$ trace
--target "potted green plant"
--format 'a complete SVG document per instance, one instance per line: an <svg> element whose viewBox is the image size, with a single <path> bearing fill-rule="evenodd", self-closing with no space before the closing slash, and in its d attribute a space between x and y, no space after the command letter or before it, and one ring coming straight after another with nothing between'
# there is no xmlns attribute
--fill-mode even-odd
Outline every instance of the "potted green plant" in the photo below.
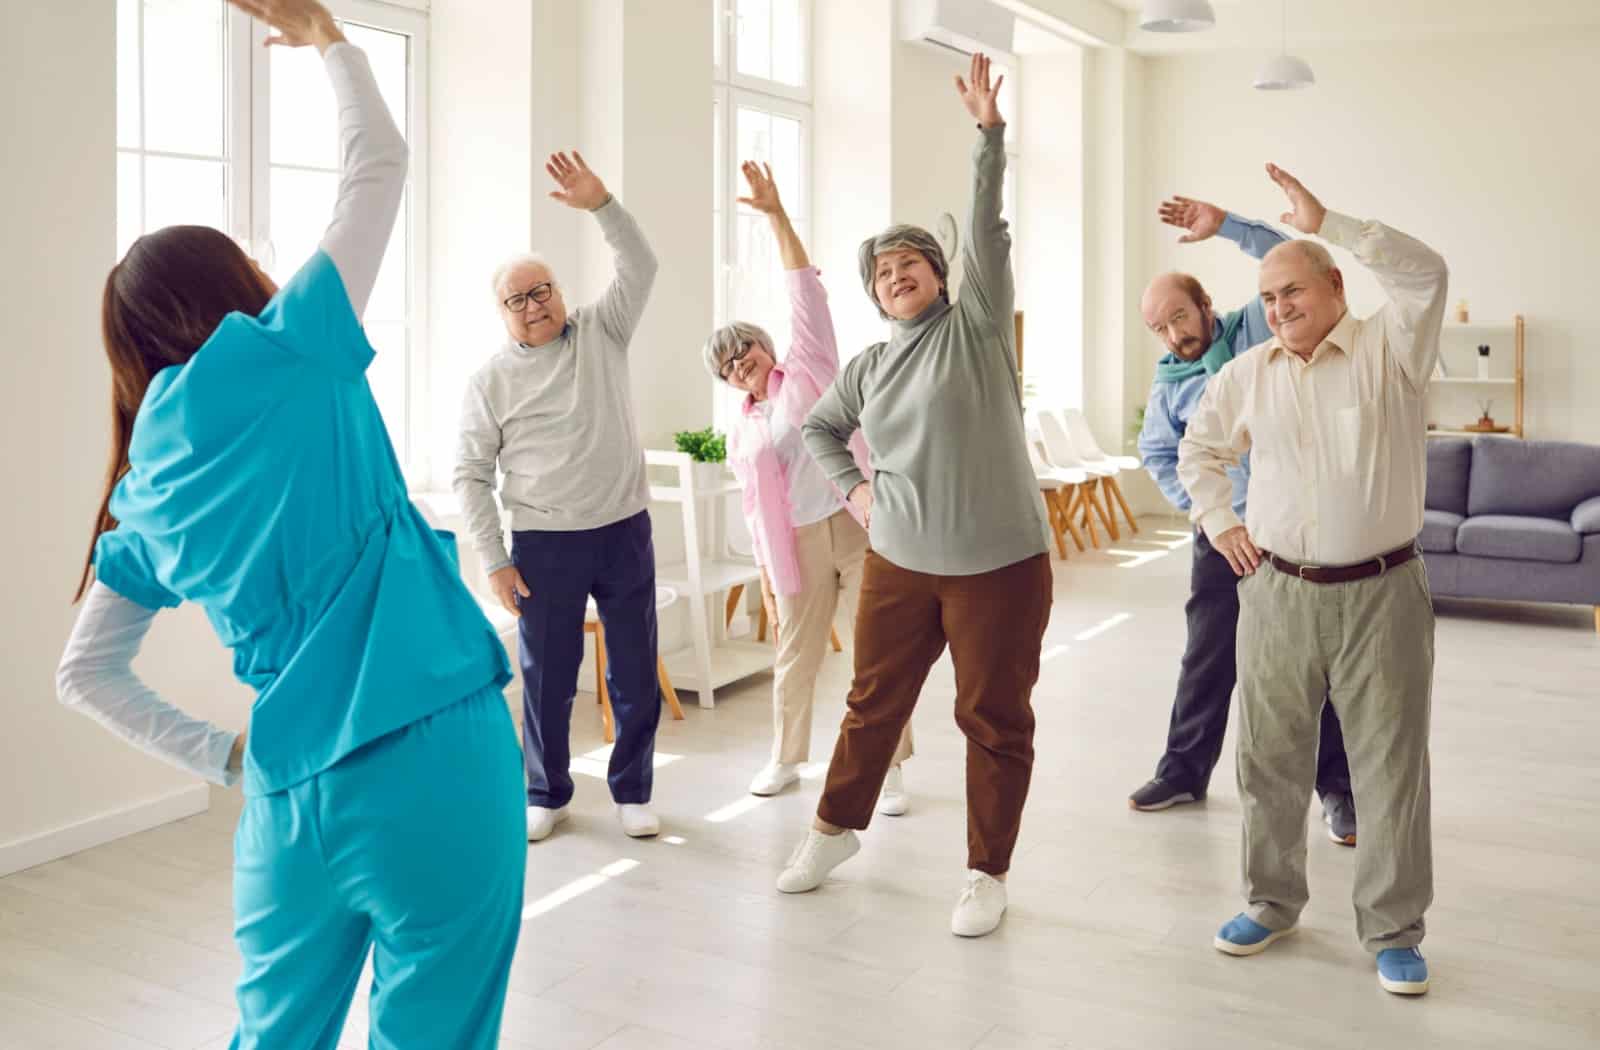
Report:
<svg viewBox="0 0 1600 1050"><path fill-rule="evenodd" d="M720 483L727 454L725 435L709 427L702 430L677 432L673 437L678 450L689 455L692 461L696 488L710 488Z"/></svg>

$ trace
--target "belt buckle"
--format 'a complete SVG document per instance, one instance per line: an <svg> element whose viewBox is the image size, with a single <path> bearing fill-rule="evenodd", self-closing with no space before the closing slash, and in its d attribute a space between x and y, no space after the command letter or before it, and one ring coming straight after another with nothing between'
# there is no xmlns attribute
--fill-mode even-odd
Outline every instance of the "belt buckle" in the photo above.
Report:
<svg viewBox="0 0 1600 1050"><path fill-rule="evenodd" d="M1297 575L1300 580L1307 582L1315 582L1308 579L1306 574L1307 570L1313 567L1302 564L1297 567Z"/></svg>
<svg viewBox="0 0 1600 1050"><path fill-rule="evenodd" d="M1376 575L1381 575L1385 573L1387 568L1387 564L1384 555L1380 554L1375 557L1379 567L1379 571Z"/></svg>

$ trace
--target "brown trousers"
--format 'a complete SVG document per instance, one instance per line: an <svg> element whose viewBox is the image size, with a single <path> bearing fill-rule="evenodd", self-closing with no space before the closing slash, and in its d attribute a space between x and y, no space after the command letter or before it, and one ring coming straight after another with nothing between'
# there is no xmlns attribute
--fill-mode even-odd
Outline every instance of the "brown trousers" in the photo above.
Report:
<svg viewBox="0 0 1600 1050"><path fill-rule="evenodd" d="M968 867L996 876L1008 871L1032 774L1034 719L1029 697L1039 675L1041 649L1052 600L1052 572L1046 553L975 576L941 576L907 571L868 551L856 621L854 680L818 810L819 819L842 828L866 829L904 727L910 719L929 671L948 643L956 676L955 720L967 738Z"/></svg>

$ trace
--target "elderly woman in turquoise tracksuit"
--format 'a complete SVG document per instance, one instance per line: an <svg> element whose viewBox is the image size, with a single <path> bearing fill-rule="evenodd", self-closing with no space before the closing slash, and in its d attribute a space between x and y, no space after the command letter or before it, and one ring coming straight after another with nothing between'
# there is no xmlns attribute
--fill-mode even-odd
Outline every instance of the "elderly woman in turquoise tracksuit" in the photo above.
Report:
<svg viewBox="0 0 1600 1050"><path fill-rule="evenodd" d="M491 1048L497 1043L508 972L520 927L524 864L520 760L502 689L510 677L505 652L458 576L453 554L414 509L364 373L374 354L359 323L402 199L408 154L364 59L315 0L232 0L278 32L268 43L319 48L338 101L343 163L334 217L315 255L279 290L225 235L204 227L170 227L138 239L108 276L103 301L104 339L112 367L114 446L107 488L79 596L85 598L57 678L61 697L132 742L216 783L242 782L245 798L235 840L235 932L243 960L234 1048L334 1047L369 950L374 960L369 1027L374 1048ZM233 656L236 674L257 690L246 739L187 716L137 681L130 664L158 611L184 601L199 603Z"/></svg>

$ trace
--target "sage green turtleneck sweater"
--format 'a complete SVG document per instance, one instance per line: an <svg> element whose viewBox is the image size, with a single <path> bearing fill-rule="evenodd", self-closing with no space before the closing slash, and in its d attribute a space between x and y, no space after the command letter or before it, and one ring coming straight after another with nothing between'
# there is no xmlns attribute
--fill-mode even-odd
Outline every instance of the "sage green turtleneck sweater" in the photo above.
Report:
<svg viewBox="0 0 1600 1050"><path fill-rule="evenodd" d="M1047 551L1042 501L1028 454L1016 369L1013 321L1014 287L1010 264L1011 239L1001 209L1005 157L1002 125L982 131L974 155L973 199L964 238L963 281L957 303L939 301L911 321L894 321L890 341L871 347L848 364L809 415L803 430L806 446L825 474L847 493L863 479L846 444L859 426L871 451L873 506L869 534L874 551L903 569L938 575L976 575L1009 565Z"/></svg>

